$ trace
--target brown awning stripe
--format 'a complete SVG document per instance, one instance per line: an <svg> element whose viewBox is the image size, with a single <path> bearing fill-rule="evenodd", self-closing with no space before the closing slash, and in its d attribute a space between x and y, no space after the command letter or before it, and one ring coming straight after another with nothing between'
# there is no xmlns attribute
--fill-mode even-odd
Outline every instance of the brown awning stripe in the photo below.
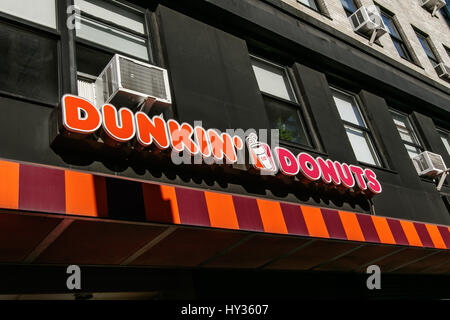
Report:
<svg viewBox="0 0 450 320"><path fill-rule="evenodd" d="M127 218L129 214L132 220L139 220L220 228L306 236L324 238L443 249L450 249L450 227L364 214L269 200L186 188L130 181L123 183L117 182L120 178L106 178L86 173L27 164L19 164L7 161L0 161L0 172L3 176L0 180L0 197L0 208L112 218L118 217L117 207L111 208L112 203L134 201L129 207L121 206L120 219ZM132 197L128 195L130 190L141 193ZM133 208L134 212L128 212L128 208Z"/></svg>

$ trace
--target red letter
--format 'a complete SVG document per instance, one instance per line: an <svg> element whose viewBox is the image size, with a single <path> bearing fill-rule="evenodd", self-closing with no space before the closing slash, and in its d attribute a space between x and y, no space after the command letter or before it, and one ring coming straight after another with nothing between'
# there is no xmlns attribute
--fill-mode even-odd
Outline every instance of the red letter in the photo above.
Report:
<svg viewBox="0 0 450 320"><path fill-rule="evenodd" d="M302 152L298 156L298 158L300 169L304 176L313 181L320 179L321 175L321 171L315 159L310 155Z"/></svg>
<svg viewBox="0 0 450 320"><path fill-rule="evenodd" d="M366 190L367 188L367 186L363 176L364 174L364 170L360 167L351 165L350 168L355 175L356 176L356 180L358 185L361 190Z"/></svg>
<svg viewBox="0 0 450 320"><path fill-rule="evenodd" d="M382 188L380 182L376 179L376 175L373 171L369 169L365 169L364 172L365 175L368 181L368 186L369 190L375 194L378 194L382 192Z"/></svg>
<svg viewBox="0 0 450 320"><path fill-rule="evenodd" d="M248 147L250 159L251 165L252 163L253 168L257 169L265 173L272 174L276 173L278 169L275 164L270 148L267 143L259 142L258 143Z"/></svg>
<svg viewBox="0 0 450 320"><path fill-rule="evenodd" d="M342 185L343 185L348 188L352 188L355 184L355 180L349 167L346 163L341 164L337 161L334 162L334 163L336 170L338 173L340 177Z"/></svg>
<svg viewBox="0 0 450 320"><path fill-rule="evenodd" d="M131 110L125 108L121 108L118 112L119 116L117 115L117 111L115 107L111 105L106 104L102 106L103 123L103 127L107 134L113 139L120 142L124 142L130 140L134 137L135 133L135 127L134 118L133 114Z"/></svg>
<svg viewBox="0 0 450 320"><path fill-rule="evenodd" d="M87 100L83 98L72 95L64 95L62 99L62 103L61 105L62 109L63 125L68 131L85 134L89 134L93 133L98 130L101 125L101 116L99 110Z"/></svg>
<svg viewBox="0 0 450 320"><path fill-rule="evenodd" d="M275 159L276 159L280 169L283 174L290 176L294 176L298 174L299 170L299 165L297 160L293 153L288 150L284 148L280 147L277 147L274 149L275 153Z"/></svg>
<svg viewBox="0 0 450 320"><path fill-rule="evenodd" d="M184 122L181 126L176 120L172 120L172 119L167 122L170 134L171 139L171 143L174 150L180 152L185 150L194 155L199 152L199 147L192 139L193 132L193 128L188 124Z"/></svg>
<svg viewBox="0 0 450 320"><path fill-rule="evenodd" d="M169 138L167 133L166 124L163 118L159 116L154 116L151 120L145 113L141 112L137 112L135 115L136 120L137 138L138 142L143 146L149 146L154 141L159 149L167 149L169 146Z"/></svg>
<svg viewBox="0 0 450 320"><path fill-rule="evenodd" d="M208 138L208 136L204 128L203 128L199 126L195 126L194 129L195 139L200 149L200 153L201 153L203 157L208 158L212 155L211 148Z"/></svg>
<svg viewBox="0 0 450 320"><path fill-rule="evenodd" d="M207 133L209 137L213 155L217 160L222 160L224 155L232 163L237 162L237 156L232 137L228 133L224 133L218 134L214 129L208 129Z"/></svg>
<svg viewBox="0 0 450 320"><path fill-rule="evenodd" d="M234 142L235 147L239 150L241 150L243 147L243 143L242 139L238 136L234 136L233 140Z"/></svg>
<svg viewBox="0 0 450 320"><path fill-rule="evenodd" d="M339 185L341 182L339 176L333 163L330 159L324 160L320 157L317 157L316 159L321 169L321 176L323 181L327 183L329 183L333 182L334 185Z"/></svg>

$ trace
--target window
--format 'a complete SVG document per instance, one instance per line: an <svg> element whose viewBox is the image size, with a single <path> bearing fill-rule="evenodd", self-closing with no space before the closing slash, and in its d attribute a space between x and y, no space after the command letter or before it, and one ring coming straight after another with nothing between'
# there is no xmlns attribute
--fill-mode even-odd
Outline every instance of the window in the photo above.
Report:
<svg viewBox="0 0 450 320"><path fill-rule="evenodd" d="M439 61L436 56L434 52L431 47L429 37L428 37L421 33L417 31L416 30L416 34L422 46L432 65L434 68L438 63L439 65Z"/></svg>
<svg viewBox="0 0 450 320"><path fill-rule="evenodd" d="M450 141L449 132L445 130L441 129L438 129L438 132L443 143L449 155L450 155Z"/></svg>
<svg viewBox="0 0 450 320"><path fill-rule="evenodd" d="M76 49L78 94L95 103L95 81L98 76L110 61L115 53L118 53L145 61L151 61L151 52L149 49L149 40L146 25L146 21L144 13L128 6L122 5L117 2L112 3L101 0L75 0L74 3L80 8L81 16L79 17L81 26L76 31Z"/></svg>
<svg viewBox="0 0 450 320"><path fill-rule="evenodd" d="M60 36L57 30L56 7L56 0L40 0L38 6L36 0L0 0L0 12L3 17L0 27L0 56L4 62L0 64L0 92L10 94L33 101L49 105L55 105L59 102L58 43ZM7 20L13 20L14 24L8 23Z"/></svg>
<svg viewBox="0 0 450 320"><path fill-rule="evenodd" d="M143 14L128 8L101 1L87 0L75 0L75 4L81 9L80 28L76 30L76 34L77 38L86 40L114 50L123 53L148 61L149 59L148 43L146 35L145 20Z"/></svg>
<svg viewBox="0 0 450 320"><path fill-rule="evenodd" d="M281 98L287 100L291 101L295 101L294 95L286 70L282 67L278 66L274 64L268 63L262 60L253 58L252 63L253 68L259 87L261 91Z"/></svg>
<svg viewBox="0 0 450 320"><path fill-rule="evenodd" d="M411 159L420 154L424 149L420 143L411 123L407 115L394 110L390 110L393 118L394 123L398 131L408 153ZM417 165L413 162L415 166ZM415 168L419 171L417 167Z"/></svg>
<svg viewBox="0 0 450 320"><path fill-rule="evenodd" d="M368 164L380 166L381 164L372 142L370 131L367 126L357 102L355 96L335 88L329 88L331 89L334 101L342 121L356 157L358 161Z"/></svg>
<svg viewBox="0 0 450 320"><path fill-rule="evenodd" d="M446 6L443 7L440 11L444 17L448 25L450 26L450 1L448 0L446 0Z"/></svg>
<svg viewBox="0 0 450 320"><path fill-rule="evenodd" d="M317 11L319 11L319 9L317 5L316 0L296 0L299 2Z"/></svg>
<svg viewBox="0 0 450 320"><path fill-rule="evenodd" d="M393 42L396 49L401 57L413 63L412 57L397 27L393 16L384 11L379 8L380 13L384 23Z"/></svg>
<svg viewBox="0 0 450 320"><path fill-rule="evenodd" d="M341 2L346 13L347 17L348 17L354 13L358 8L354 0L341 0Z"/></svg>
<svg viewBox="0 0 450 320"><path fill-rule="evenodd" d="M449 58L450 58L450 49L449 48L444 46L444 48Z"/></svg>
<svg viewBox="0 0 450 320"><path fill-rule="evenodd" d="M41 25L55 29L56 29L56 0L39 0L38 2L35 0L1 0L0 5L0 11Z"/></svg>
<svg viewBox="0 0 450 320"><path fill-rule="evenodd" d="M281 143L297 145L305 145L310 146L310 142L306 132L300 110L300 106L295 96L292 85L287 72L286 68L270 62L255 57L251 57L252 66L256 77L257 82L264 99L267 115L272 129L278 129L280 137Z"/></svg>
<svg viewBox="0 0 450 320"><path fill-rule="evenodd" d="M58 78L58 65L57 40L45 36L31 31L6 24L0 23L0 56L5 63L0 63L0 90L8 92L25 97L35 99L41 102L53 103L57 103L59 99Z"/></svg>

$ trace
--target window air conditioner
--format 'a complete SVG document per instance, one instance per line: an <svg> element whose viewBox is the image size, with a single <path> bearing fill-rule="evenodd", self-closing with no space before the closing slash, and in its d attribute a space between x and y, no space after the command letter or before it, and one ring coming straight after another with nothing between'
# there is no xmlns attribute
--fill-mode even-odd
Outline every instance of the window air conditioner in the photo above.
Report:
<svg viewBox="0 0 450 320"><path fill-rule="evenodd" d="M95 84L94 82L83 79L78 78L77 81L78 91L78 95L85 98L89 101L96 105L95 88Z"/></svg>
<svg viewBox="0 0 450 320"><path fill-rule="evenodd" d="M441 156L441 155L429 152L430 151L425 151L413 158L413 160L417 166L419 170L419 176L427 176L434 177L439 175L447 169L445 164Z"/></svg>
<svg viewBox="0 0 450 320"><path fill-rule="evenodd" d="M437 12L439 10L446 5L446 1L444 0L419 0L419 4L424 8L431 12L433 17Z"/></svg>
<svg viewBox="0 0 450 320"><path fill-rule="evenodd" d="M136 60L116 54L99 76L95 82L96 98L96 104L99 109L104 104L109 103L119 108L126 107L134 111L142 111L147 113L153 105L167 106L171 105L171 97L169 84L167 70Z"/></svg>
<svg viewBox="0 0 450 320"><path fill-rule="evenodd" d="M366 7L362 6L349 17L349 19L355 32L359 32L366 35L371 35L370 43L372 44L373 42L387 32L386 28L378 10L374 7Z"/></svg>
<svg viewBox="0 0 450 320"><path fill-rule="evenodd" d="M450 79L450 67L444 64L444 63L440 63L435 66L435 70L440 78L446 79Z"/></svg>

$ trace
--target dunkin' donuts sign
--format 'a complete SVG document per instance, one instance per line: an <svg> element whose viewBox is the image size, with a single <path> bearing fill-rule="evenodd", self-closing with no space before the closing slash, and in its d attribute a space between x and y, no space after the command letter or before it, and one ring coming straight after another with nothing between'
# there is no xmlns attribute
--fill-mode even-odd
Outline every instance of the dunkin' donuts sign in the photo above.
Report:
<svg viewBox="0 0 450 320"><path fill-rule="evenodd" d="M265 174L291 176L307 182L320 182L330 186L357 190L369 195L379 194L382 190L381 184L377 179L376 174L370 169L312 156L304 152L295 155L287 149L279 146L272 149L265 143L259 142L256 134L252 133L245 138L245 144L242 138L237 135L232 136L227 133L222 133L212 129L207 130L200 126L193 127L186 123L180 123L172 119L166 120L159 116L150 117L142 112L133 113L130 109L124 108L119 109L109 104L103 105L100 110L91 103L83 98L72 95L65 95L62 99L61 107L62 125L69 134L87 137L99 131L103 132L104 142L112 141L114 146L131 141L142 149L148 149L153 146L161 150L169 149L177 153L185 152L190 155L211 159L219 163L225 162L229 164L243 163L239 156L246 153L241 152L247 147L253 168Z"/></svg>

